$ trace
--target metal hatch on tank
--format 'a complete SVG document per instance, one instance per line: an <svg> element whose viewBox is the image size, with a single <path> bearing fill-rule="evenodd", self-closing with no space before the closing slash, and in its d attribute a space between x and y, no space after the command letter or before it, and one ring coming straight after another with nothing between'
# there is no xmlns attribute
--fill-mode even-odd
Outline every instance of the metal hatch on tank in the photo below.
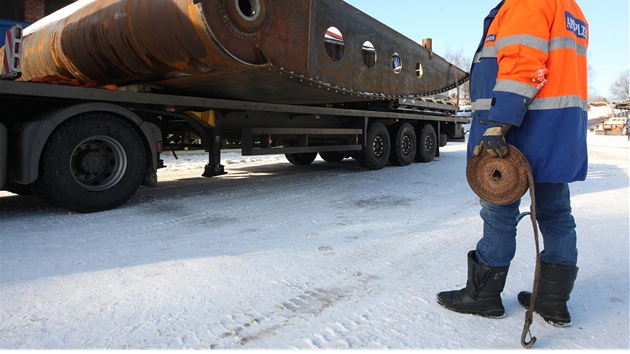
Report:
<svg viewBox="0 0 630 354"><path fill-rule="evenodd" d="M49 75L63 75L83 81L94 80L102 84L124 85L146 83L162 88L166 93L278 103L313 104L351 102L431 95L449 90L468 80L468 74L422 45L413 41L342 1L333 0L82 0L26 29L23 41L22 81Z"/></svg>

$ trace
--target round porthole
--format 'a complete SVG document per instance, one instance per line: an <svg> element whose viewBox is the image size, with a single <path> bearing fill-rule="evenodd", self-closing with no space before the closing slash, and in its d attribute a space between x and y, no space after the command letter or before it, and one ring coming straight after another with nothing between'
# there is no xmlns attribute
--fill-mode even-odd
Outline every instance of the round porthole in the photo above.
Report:
<svg viewBox="0 0 630 354"><path fill-rule="evenodd" d="M324 43L327 55L334 61L339 61L344 57L345 44L343 36L339 30L335 27L329 27L326 31L324 37Z"/></svg>
<svg viewBox="0 0 630 354"><path fill-rule="evenodd" d="M400 74L402 71L403 65L402 60L398 54L396 53L395 52L392 56L392 68L395 74Z"/></svg>
<svg viewBox="0 0 630 354"><path fill-rule="evenodd" d="M415 70L417 78L422 78L423 74L423 69L422 64L418 62L416 65L416 69Z"/></svg>
<svg viewBox="0 0 630 354"><path fill-rule="evenodd" d="M376 51L373 45L370 41L365 41L362 46L362 59L366 67L370 68L374 67L377 59L377 56Z"/></svg>
<svg viewBox="0 0 630 354"><path fill-rule="evenodd" d="M268 4L266 0L223 0L223 5L228 16L232 23L239 29L246 33L254 33L261 29L264 25L268 14Z"/></svg>

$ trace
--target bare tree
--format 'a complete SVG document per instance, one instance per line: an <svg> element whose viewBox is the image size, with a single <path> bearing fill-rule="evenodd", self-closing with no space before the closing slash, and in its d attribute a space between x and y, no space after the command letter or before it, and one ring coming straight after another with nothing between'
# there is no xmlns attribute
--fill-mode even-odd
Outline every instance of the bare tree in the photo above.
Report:
<svg viewBox="0 0 630 354"><path fill-rule="evenodd" d="M589 101L593 101L599 98L599 93L592 84L596 75L591 65L588 65L588 93L588 97Z"/></svg>
<svg viewBox="0 0 630 354"><path fill-rule="evenodd" d="M614 101L625 101L630 100L630 70L625 70L627 71L622 72L618 78L614 81L610 87L610 92Z"/></svg>
<svg viewBox="0 0 630 354"><path fill-rule="evenodd" d="M461 47L460 50L456 52L447 51L444 57L446 60L458 67L463 69L467 71L470 69L472 63L472 59L464 57L463 50ZM470 92L469 81L459 87L460 99L468 101L470 100ZM454 95L454 93L451 94Z"/></svg>

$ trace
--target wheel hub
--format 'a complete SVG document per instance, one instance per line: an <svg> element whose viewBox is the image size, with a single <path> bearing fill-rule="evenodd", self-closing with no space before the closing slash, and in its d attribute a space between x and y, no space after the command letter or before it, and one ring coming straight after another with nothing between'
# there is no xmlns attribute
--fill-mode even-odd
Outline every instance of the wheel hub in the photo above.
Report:
<svg viewBox="0 0 630 354"><path fill-rule="evenodd" d="M82 151L78 154L77 159L77 166L80 170L86 174L96 174L101 171L105 169L106 163L106 154L100 149L98 147L94 147L93 150L88 150ZM90 145L88 148L92 148Z"/></svg>
<svg viewBox="0 0 630 354"><path fill-rule="evenodd" d="M413 146L411 138L407 135L405 135L402 140L402 151L405 156L407 156L411 154Z"/></svg>
<svg viewBox="0 0 630 354"><path fill-rule="evenodd" d="M432 139L428 137L425 140L425 145L424 143L425 149L427 152L432 151L434 143Z"/></svg>
<svg viewBox="0 0 630 354"><path fill-rule="evenodd" d="M374 154L377 158L381 158L383 156L384 152L384 141L383 137L379 136L378 136L374 139L373 144L373 148Z"/></svg>
<svg viewBox="0 0 630 354"><path fill-rule="evenodd" d="M127 167L127 162L126 155L123 148L118 141L110 137L104 136L97 136L89 138L78 144L72 154L70 167L75 180L85 188L94 191L102 191L110 188L121 180Z"/></svg>

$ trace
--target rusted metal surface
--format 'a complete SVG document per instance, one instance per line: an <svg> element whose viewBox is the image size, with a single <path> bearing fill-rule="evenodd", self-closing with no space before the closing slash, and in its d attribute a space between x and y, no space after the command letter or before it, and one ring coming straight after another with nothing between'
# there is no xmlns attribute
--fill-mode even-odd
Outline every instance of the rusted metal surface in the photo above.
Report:
<svg viewBox="0 0 630 354"><path fill-rule="evenodd" d="M23 42L22 80L27 80L48 75L63 75L83 81L95 80L101 84L119 84L148 83L162 87L169 93L195 95L269 102L307 104L345 102L428 95L446 91L467 80L467 73L427 49L340 0L99 0L89 3L65 17L48 23L25 35Z"/></svg>

